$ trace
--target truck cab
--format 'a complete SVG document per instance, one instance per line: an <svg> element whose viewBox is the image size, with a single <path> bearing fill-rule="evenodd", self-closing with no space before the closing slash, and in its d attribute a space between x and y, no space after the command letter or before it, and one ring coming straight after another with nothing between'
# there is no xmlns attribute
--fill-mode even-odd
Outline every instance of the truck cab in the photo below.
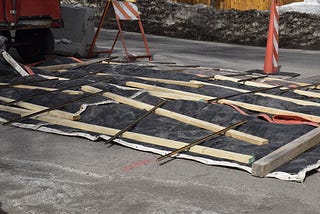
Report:
<svg viewBox="0 0 320 214"><path fill-rule="evenodd" d="M48 54L54 50L54 40L50 28L55 27L61 27L60 0L0 0L0 34L8 38L8 42L7 47L15 47L22 59L26 62L32 62L40 60L47 54Z"/></svg>

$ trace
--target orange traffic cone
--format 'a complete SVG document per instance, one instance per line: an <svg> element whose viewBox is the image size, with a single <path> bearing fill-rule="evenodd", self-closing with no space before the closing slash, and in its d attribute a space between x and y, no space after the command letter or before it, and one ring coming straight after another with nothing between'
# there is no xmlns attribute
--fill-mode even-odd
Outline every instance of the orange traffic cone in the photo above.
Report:
<svg viewBox="0 0 320 214"><path fill-rule="evenodd" d="M267 74L273 74L279 71L279 66L278 62L279 55L278 51L279 41L279 0L272 0L271 6L270 19L267 44L265 59L264 68L264 73Z"/></svg>

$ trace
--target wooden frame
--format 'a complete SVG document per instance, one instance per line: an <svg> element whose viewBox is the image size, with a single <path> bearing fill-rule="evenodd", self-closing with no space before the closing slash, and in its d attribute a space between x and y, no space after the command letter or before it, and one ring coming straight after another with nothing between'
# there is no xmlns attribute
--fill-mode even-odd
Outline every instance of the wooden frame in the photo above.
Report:
<svg viewBox="0 0 320 214"><path fill-rule="evenodd" d="M147 90L152 92L150 94L164 98L173 99L181 99L197 101L202 101L215 99L217 98L205 95L177 90L156 86L134 82L127 82L125 85L133 87ZM320 123L320 116L313 115L296 112L292 111L284 110L252 104L224 99L220 99L222 100L218 100L218 103L223 104L232 104L249 110L266 113L279 115L283 115L298 116L305 119L313 122Z"/></svg>
<svg viewBox="0 0 320 214"><path fill-rule="evenodd" d="M156 114L176 120L185 123L214 132L218 131L225 128L225 127L204 121L184 115L171 111L161 108L155 109L155 114ZM109 92L105 92L103 96L121 103L132 106L136 108L146 110L148 111L154 107L154 106L141 102L128 98L115 94ZM263 138L241 132L234 130L228 130L225 135L233 138L257 145L263 145L268 143L268 140ZM91 93L96 93L102 90L89 86L83 86L82 89L83 91Z"/></svg>
<svg viewBox="0 0 320 214"><path fill-rule="evenodd" d="M243 81L242 84L255 87L264 88L271 88L275 86L270 84L257 82L251 81ZM320 98L320 93L307 91L297 89L293 89L292 91L297 94L303 95L309 97L311 97ZM221 75L216 75L211 79L218 80L230 81L238 83L240 83L238 82L242 80L237 78L232 77L228 77ZM289 88L285 87L283 87L279 89L286 90Z"/></svg>
<svg viewBox="0 0 320 214"><path fill-rule="evenodd" d="M85 123L76 121L72 121L60 118L48 116L49 115L39 115L32 118L35 119L53 124L77 129L106 135L114 135L121 130ZM254 160L254 156L248 155L216 149L198 145L193 147L189 151L194 153L206 155L214 157L226 159L248 164L252 163ZM189 144L183 142L161 138L127 131L121 135L124 138L146 143L156 145L177 149ZM23 115L32 113L32 111L18 108L0 105L0 110L17 114Z"/></svg>
<svg viewBox="0 0 320 214"><path fill-rule="evenodd" d="M259 177L264 177L279 167L293 159L302 153L315 146L320 142L320 127L319 127L274 151L262 158L254 162L254 156L210 148L202 146L196 146L189 151L210 156L231 160L242 163L249 164L253 162L252 167L252 175ZM45 114L35 116L34 119L54 124L107 135L115 135L119 130L71 120L78 120L81 116L70 113L57 110L53 110ZM127 86L145 89L152 95L172 99L181 99L197 101L215 99L215 97L193 93L140 83L132 82L127 82ZM275 114L283 114L299 116L318 123L320 122L320 117L313 115L304 114L297 112L283 110L224 99L217 101L222 104L224 103L233 104L250 110ZM208 130L215 132L224 127L174 112L160 108L155 111L156 114L170 118ZM187 143L145 135L128 131L121 136L124 138L175 149L187 145ZM209 85L223 88L245 93L250 91L241 89L199 81L191 81L189 82L155 78L143 77L134 77L136 78L150 81L196 88L202 87L204 85ZM0 105L0 110L17 114L24 115L45 109L47 107L21 101L14 104L23 108L19 108ZM124 97L106 91L103 96L121 103L145 110L150 110L154 106L148 104ZM225 135L257 145L262 145L268 143L268 140L234 130L229 130ZM292 102L301 105L320 106L320 104L315 102L301 100L275 95L268 94L259 92L254 94L256 95ZM17 85L13 87L28 89L38 89L50 91L55 91L55 88L47 88L35 86L21 85ZM275 86L268 84L250 81L247 81L243 84L259 87L270 88ZM295 93L313 97L320 97L320 93L300 90L294 90ZM242 79L217 75L214 78L236 82ZM81 90L92 93L97 92L101 90L90 86L83 86ZM0 96L0 101L7 102L11 102L15 100ZM69 91L69 93L83 93L80 91ZM45 76L48 78L56 78L52 76ZM65 77L60 80L68 80ZM0 83L0 85L6 85L6 83ZM299 83L301 86L305 83ZM281 89L288 89L284 87Z"/></svg>
<svg viewBox="0 0 320 214"><path fill-rule="evenodd" d="M308 150L319 143L320 143L320 126L310 132L285 145L274 151L268 155L260 159L253 163L252 168L252 175L260 177L263 177L279 167L293 159L304 152Z"/></svg>

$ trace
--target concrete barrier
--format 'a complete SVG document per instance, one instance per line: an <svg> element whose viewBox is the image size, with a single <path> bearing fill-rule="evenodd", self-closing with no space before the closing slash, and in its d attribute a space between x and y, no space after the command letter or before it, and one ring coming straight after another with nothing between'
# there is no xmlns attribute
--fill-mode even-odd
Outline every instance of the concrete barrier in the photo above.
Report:
<svg viewBox="0 0 320 214"><path fill-rule="evenodd" d="M71 5L61 5L61 13L64 24L64 27L57 29L52 29L53 34L55 39L55 53L62 55L75 56L85 57L89 49L95 33L94 27L94 12L92 9L88 8Z"/></svg>

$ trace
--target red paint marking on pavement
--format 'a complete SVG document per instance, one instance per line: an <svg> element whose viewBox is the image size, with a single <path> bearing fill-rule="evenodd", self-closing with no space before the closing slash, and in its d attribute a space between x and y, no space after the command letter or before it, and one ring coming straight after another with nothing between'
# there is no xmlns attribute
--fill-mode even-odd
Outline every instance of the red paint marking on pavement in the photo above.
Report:
<svg viewBox="0 0 320 214"><path fill-rule="evenodd" d="M140 161L139 161L123 167L120 169L123 171L127 171L132 170L139 167L146 165L152 162L154 160L148 159Z"/></svg>

